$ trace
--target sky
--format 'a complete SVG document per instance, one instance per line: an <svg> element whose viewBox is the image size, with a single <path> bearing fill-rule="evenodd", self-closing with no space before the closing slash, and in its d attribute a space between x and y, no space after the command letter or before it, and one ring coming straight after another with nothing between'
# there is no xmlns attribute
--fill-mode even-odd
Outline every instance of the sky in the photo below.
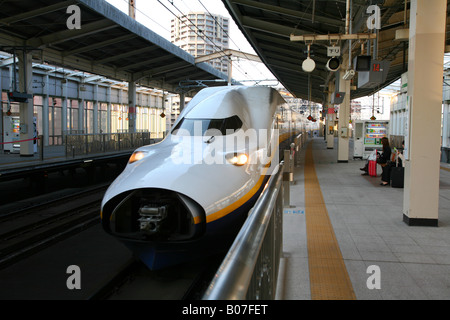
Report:
<svg viewBox="0 0 450 320"><path fill-rule="evenodd" d="M214 14L218 14L229 18L230 27L229 36L230 36L229 47L247 53L255 54L253 49L234 22L221 0L135 0L136 10L136 20L166 39L170 41L170 27L171 19L180 14L180 10L184 14L193 11L208 11ZM276 79L265 66L263 63L256 63L235 58L233 59L232 74L233 79L240 81L245 81L244 84L254 84L250 80ZM128 0L108 0L106 1L128 14ZM278 81L269 81L261 84L276 85Z"/></svg>

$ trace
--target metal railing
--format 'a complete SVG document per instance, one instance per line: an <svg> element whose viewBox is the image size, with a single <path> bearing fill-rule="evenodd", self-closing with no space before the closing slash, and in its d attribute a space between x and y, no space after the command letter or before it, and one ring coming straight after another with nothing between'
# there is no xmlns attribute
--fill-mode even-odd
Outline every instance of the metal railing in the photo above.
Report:
<svg viewBox="0 0 450 320"><path fill-rule="evenodd" d="M254 206L221 265L203 298L205 300L271 300L275 299L279 265L282 252L283 196L283 164L281 162L276 173L272 175L265 189Z"/></svg>
<svg viewBox="0 0 450 320"><path fill-rule="evenodd" d="M117 152L121 151L132 150L142 146L154 143L162 139L155 139L150 132L138 132L136 133L113 133L91 134L71 134L65 135L65 149L66 157L73 157L81 155L88 155L111 152Z"/></svg>

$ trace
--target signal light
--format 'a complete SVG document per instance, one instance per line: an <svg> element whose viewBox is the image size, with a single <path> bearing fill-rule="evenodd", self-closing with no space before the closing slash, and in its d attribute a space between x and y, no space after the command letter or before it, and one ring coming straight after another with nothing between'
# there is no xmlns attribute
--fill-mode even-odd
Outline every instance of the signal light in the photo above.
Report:
<svg viewBox="0 0 450 320"><path fill-rule="evenodd" d="M332 72L336 72L339 68L340 66L340 60L336 57L334 57L329 59L326 65L327 70Z"/></svg>

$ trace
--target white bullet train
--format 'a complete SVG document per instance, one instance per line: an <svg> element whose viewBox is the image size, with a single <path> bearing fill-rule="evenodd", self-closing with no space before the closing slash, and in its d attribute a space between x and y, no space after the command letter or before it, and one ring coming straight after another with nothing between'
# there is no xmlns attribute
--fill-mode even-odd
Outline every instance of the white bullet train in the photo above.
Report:
<svg viewBox="0 0 450 320"><path fill-rule="evenodd" d="M280 94L274 89L265 87L227 86L203 89L189 102L164 140L160 143L139 148L132 155L125 169L107 190L101 205L101 215L103 228L123 243L152 270L160 269L228 249L269 178L272 168L278 165L279 145L285 143L290 144L290 138L305 130L297 114L292 112Z"/></svg>

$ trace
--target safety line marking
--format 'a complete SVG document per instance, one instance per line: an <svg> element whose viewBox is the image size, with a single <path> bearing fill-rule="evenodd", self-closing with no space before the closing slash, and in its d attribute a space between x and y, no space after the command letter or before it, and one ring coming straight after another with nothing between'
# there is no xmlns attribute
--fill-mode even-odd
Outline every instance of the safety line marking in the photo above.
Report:
<svg viewBox="0 0 450 320"><path fill-rule="evenodd" d="M311 297L312 300L355 300L356 298L339 246L337 242L331 222L329 218L314 166L312 147L312 142L307 146L304 171L305 185L305 210L306 220L307 242L309 266Z"/></svg>

